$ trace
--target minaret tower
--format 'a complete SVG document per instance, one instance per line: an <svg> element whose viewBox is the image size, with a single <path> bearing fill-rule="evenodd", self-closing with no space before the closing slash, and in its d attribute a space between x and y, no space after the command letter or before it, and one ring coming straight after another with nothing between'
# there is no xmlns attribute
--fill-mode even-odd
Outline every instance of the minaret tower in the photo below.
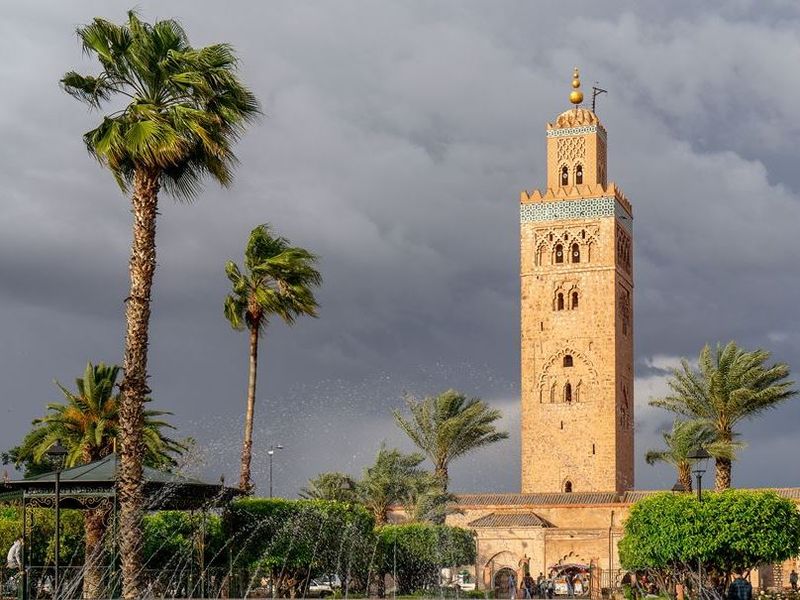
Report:
<svg viewBox="0 0 800 600"><path fill-rule="evenodd" d="M595 113L579 106L583 101L578 68L574 70L570 100L574 106L546 126L547 150L547 189L521 193L521 415L522 493L559 492L623 491L633 486L633 310L632 207L618 186L607 181L606 131Z"/></svg>

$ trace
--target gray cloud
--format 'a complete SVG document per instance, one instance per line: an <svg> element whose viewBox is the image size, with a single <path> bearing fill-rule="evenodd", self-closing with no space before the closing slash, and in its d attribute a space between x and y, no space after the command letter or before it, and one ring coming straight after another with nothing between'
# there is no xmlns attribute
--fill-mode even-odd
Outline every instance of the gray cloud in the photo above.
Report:
<svg viewBox="0 0 800 600"><path fill-rule="evenodd" d="M646 408L647 395L660 393L664 375L645 363L656 356L695 355L704 342L735 338L745 345L764 345L795 366L800 358L795 300L799 292L794 226L800 216L800 183L793 152L798 127L793 104L800 90L798 16L794 3L619 3L616 13L590 2L543 3L275 3L237 7L185 2L140 5L145 18L179 16L196 44L229 40L240 52L244 77L263 101L267 115L238 148L242 164L232 191L210 187L192 206L162 198L152 338L152 385L159 404L174 411L182 432L203 438L205 473L234 475L246 378L246 340L223 321L220 304L227 290L223 261L239 259L249 229L263 221L322 256L321 316L290 328L272 324L265 338L256 444L279 440L288 445L278 464L278 492L292 494L315 472L338 467L358 473L383 440L405 445L388 416L406 390L425 395L452 386L497 402L518 439L518 193L544 184L544 123L563 111L572 65L581 65L587 87L594 79L610 90L597 109L610 134L610 173L632 199L636 220L637 457L657 442L657 430L671 418ZM75 42L74 27L98 14L121 20L127 4L94 2L72 5L53 3L7 6L0 27L0 53L15 58L0 65L5 91L0 101L3 218L0 222L0 372L6 397L0 431L9 446L55 394L52 378L70 382L88 360L120 361L130 232L128 203L105 173L87 156L79 137L98 119L60 92L56 80L68 68L93 69ZM795 402L743 428L750 443L733 475L739 485L793 485L793 430L800 414ZM455 467L453 480L458 489L518 489L519 459L514 438ZM673 474L638 463L637 486L670 486Z"/></svg>

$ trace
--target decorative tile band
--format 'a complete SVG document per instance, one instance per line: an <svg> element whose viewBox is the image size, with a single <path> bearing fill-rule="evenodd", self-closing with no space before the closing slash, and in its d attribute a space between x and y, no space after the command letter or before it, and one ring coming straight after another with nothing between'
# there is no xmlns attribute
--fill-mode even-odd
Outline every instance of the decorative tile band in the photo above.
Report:
<svg viewBox="0 0 800 600"><path fill-rule="evenodd" d="M584 126L568 128L552 129L547 129L546 134L547 138L556 137L564 137L589 134L592 133L597 133L605 142L606 138L606 133L604 129L595 125L587 125L589 126Z"/></svg>
<svg viewBox="0 0 800 600"><path fill-rule="evenodd" d="M520 219L522 223L590 218L616 217L626 230L632 232L632 219L614 197L601 197L557 202L544 202L524 204L520 204Z"/></svg>

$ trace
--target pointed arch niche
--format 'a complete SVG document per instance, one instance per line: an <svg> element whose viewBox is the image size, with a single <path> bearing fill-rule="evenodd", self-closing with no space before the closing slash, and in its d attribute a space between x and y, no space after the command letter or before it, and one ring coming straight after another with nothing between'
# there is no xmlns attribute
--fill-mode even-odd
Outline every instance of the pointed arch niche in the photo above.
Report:
<svg viewBox="0 0 800 600"><path fill-rule="evenodd" d="M588 357L583 353L572 347L565 347L548 358L544 365L538 382L540 403L559 404L570 406L578 406L594 401L593 394L598 389L598 378L596 370Z"/></svg>

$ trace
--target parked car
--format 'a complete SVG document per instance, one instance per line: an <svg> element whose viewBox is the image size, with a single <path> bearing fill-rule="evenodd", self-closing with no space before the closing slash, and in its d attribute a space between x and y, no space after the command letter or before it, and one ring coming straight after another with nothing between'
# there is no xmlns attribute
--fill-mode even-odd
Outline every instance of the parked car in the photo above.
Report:
<svg viewBox="0 0 800 600"><path fill-rule="evenodd" d="M306 596L310 598L324 598L334 594L334 590L332 586L327 583L321 582L315 579L311 579L309 584Z"/></svg>

